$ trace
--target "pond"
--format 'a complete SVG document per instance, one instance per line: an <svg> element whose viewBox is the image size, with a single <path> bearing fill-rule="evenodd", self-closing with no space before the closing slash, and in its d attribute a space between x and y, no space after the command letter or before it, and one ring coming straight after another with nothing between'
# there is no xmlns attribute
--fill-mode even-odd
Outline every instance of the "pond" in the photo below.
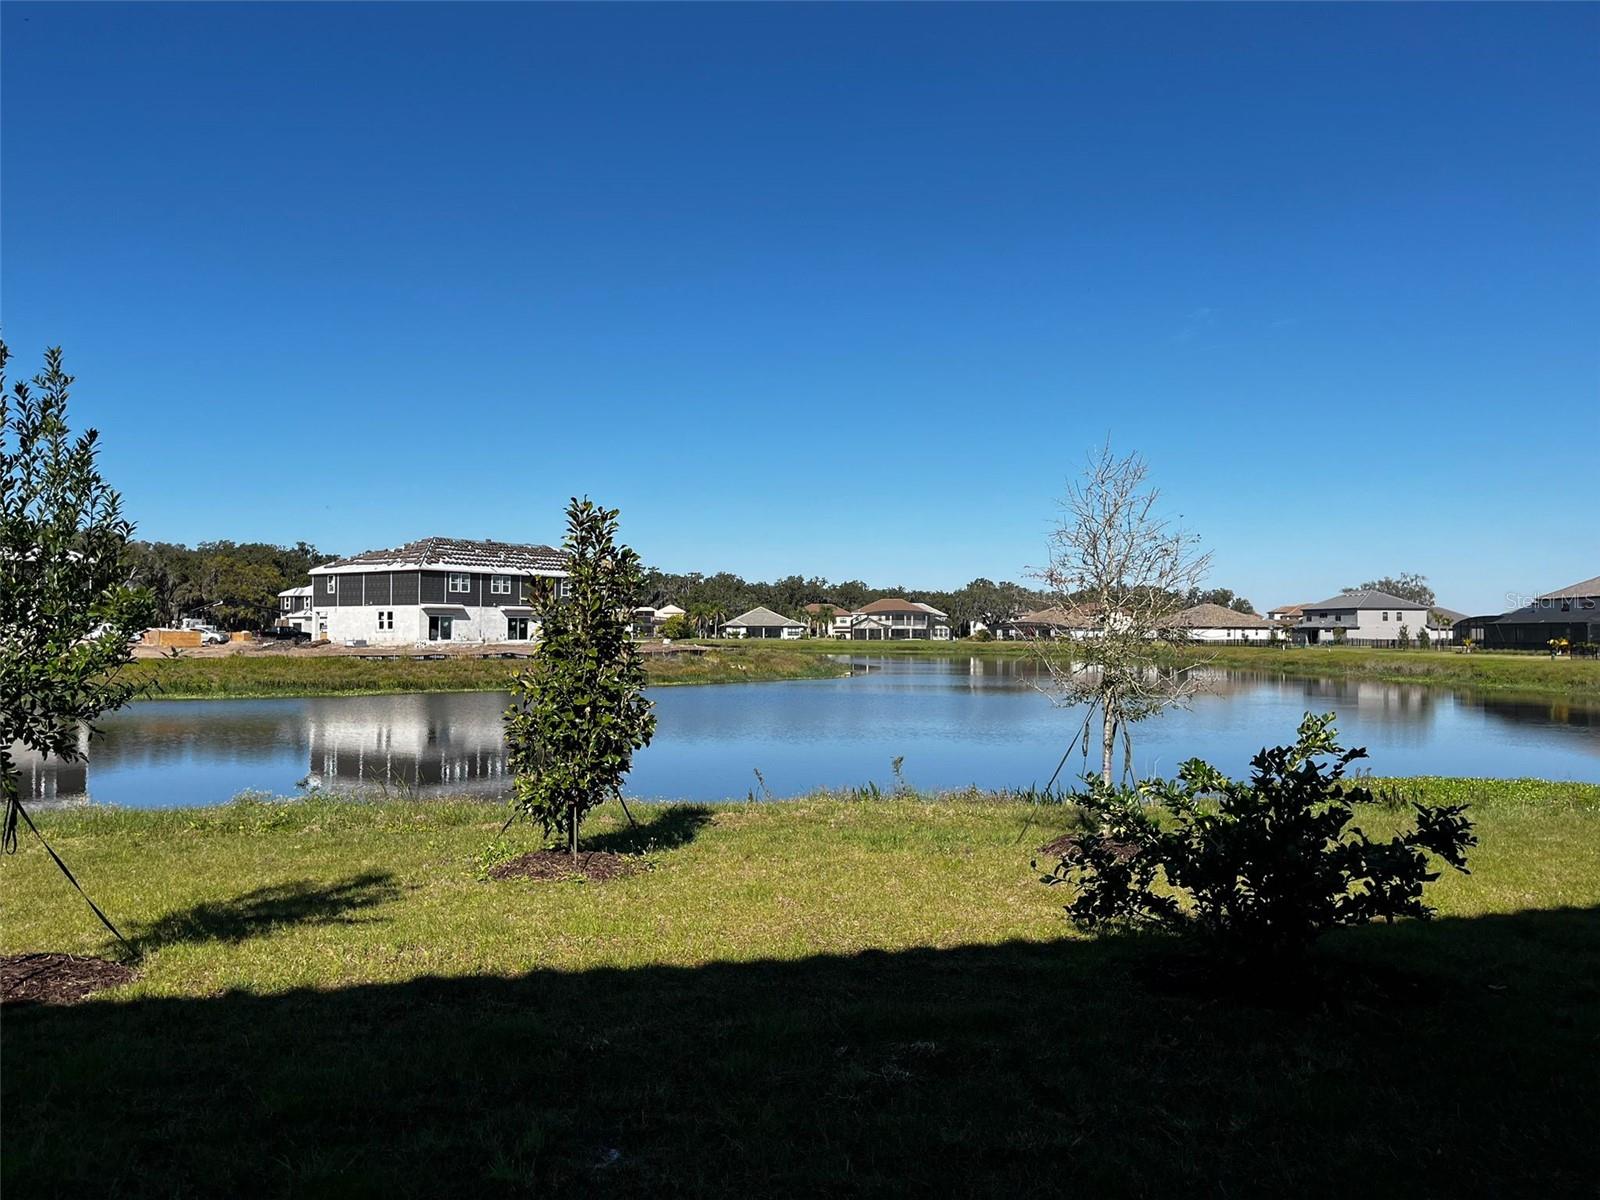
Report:
<svg viewBox="0 0 1600 1200"><path fill-rule="evenodd" d="M902 756L905 781L923 789L1042 787L1054 770L1080 720L1035 690L1032 662L985 658L914 659L860 656L846 679L652 689L660 723L654 744L638 756L626 792L631 798L700 800L797 795L818 788L892 784L891 760ZM288 795L309 786L344 790L367 786L404 794L475 793L497 798L509 793L499 722L508 697L498 692L292 699L140 702L106 718L85 766L24 761L24 793L43 801L84 801L142 807L209 805L248 790ZM1303 712L1336 710L1345 744L1368 747L1373 773L1543 778L1600 782L1600 697L1593 703L1497 700L1414 686L1370 682L1284 679L1250 672L1213 671L1193 705L1140 724L1134 734L1134 760L1139 774L1171 774L1182 760L1197 755L1240 775L1257 748L1290 740ZM1062 777L1069 780L1084 767L1075 751Z"/></svg>

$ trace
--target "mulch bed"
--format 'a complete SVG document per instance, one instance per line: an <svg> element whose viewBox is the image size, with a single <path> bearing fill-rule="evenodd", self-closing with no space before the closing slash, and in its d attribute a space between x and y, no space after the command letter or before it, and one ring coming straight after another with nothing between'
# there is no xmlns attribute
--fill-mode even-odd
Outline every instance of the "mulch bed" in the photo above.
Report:
<svg viewBox="0 0 1600 1200"><path fill-rule="evenodd" d="M70 1004L80 1002L96 991L126 983L136 978L136 972L125 965L94 957L79 957L56 953L33 953L0 957L0 1004L8 1005L33 1003Z"/></svg>
<svg viewBox="0 0 1600 1200"><path fill-rule="evenodd" d="M641 867L636 859L605 851L579 854L575 864L569 852L548 849L528 853L491 868L488 872L489 877L497 880L520 879L551 881L582 877L597 883L635 873Z"/></svg>
<svg viewBox="0 0 1600 1200"><path fill-rule="evenodd" d="M1125 862L1139 854L1139 847L1133 843L1079 833L1068 833L1038 848L1040 854L1075 862L1081 857L1085 849L1097 840L1110 850L1115 859Z"/></svg>

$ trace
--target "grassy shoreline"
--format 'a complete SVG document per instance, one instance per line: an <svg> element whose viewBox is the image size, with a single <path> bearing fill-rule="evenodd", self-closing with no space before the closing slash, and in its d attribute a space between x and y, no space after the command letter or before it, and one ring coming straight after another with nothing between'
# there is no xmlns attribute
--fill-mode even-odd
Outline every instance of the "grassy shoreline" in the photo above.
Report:
<svg viewBox="0 0 1600 1200"><path fill-rule="evenodd" d="M356 657L240 654L226 657L139 659L125 668L128 678L153 686L149 698L172 700L505 691L525 660L451 658L381 660ZM650 686L662 686L827 678L848 674L848 668L814 654L761 647L719 646L703 654L677 656L651 655L646 662Z"/></svg>
<svg viewBox="0 0 1600 1200"><path fill-rule="evenodd" d="M1305 1009L1172 991L1150 981L1167 943L1074 934L1028 863L1067 811L971 797L646 807L638 834L611 807L585 830L588 846L638 853L649 869L605 884L484 882L479 866L504 810L481 802L245 801L202 811L50 811L37 819L80 878L146 952L140 980L76 1007L8 1010L0 1035L7 1107L0 1172L7 1194L724 1195L1017 1193L1194 1194L1223 1177L1237 1194L1580 1194L1593 1180L1600 1081L1583 1069L1600 1035L1600 786L1427 778L1406 785L1431 800L1472 800L1481 840L1468 877L1448 873L1430 893L1441 919L1342 932L1324 945L1328 989ZM0 949L104 953L107 940L35 843L0 864ZM1377 836L1398 814L1375 806L1360 821Z"/></svg>
<svg viewBox="0 0 1600 1200"><path fill-rule="evenodd" d="M1446 650L1382 650L1332 646L1295 648L1235 646L1202 646L1195 649L1212 666L1295 678L1351 678L1528 697L1588 700L1600 705L1600 660L1551 659L1544 656ZM822 639L804 639L784 644L810 654L850 654L925 657L1024 657L1036 654L1036 647L1024 642L931 641L851 642Z"/></svg>
<svg viewBox="0 0 1600 1200"><path fill-rule="evenodd" d="M141 659L127 669L134 679L159 685L153 697L171 699L247 698L503 690L519 667L517 661L492 659L381 660L284 654L209 658ZM1214 647L1203 651L1214 667L1252 671L1275 677L1355 679L1453 689L1514 698L1571 700L1600 705L1600 662L1478 652L1469 655L1454 651L1390 651L1332 647L1293 649ZM831 678L847 674L849 669L828 657L840 655L1019 658L1036 653L1029 644L1011 642L849 642L805 639L777 644L702 641L711 651L698 657L652 656L647 665L652 686Z"/></svg>

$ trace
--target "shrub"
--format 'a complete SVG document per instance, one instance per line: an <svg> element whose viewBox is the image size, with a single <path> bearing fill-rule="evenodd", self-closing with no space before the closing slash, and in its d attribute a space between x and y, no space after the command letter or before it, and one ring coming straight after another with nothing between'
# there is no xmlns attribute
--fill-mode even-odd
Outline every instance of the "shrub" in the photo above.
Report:
<svg viewBox="0 0 1600 1200"><path fill-rule="evenodd" d="M664 638L677 639L691 638L695 636L695 629L693 621L687 615L676 615L665 621L660 628L660 633Z"/></svg>
<svg viewBox="0 0 1600 1200"><path fill-rule="evenodd" d="M1426 918L1433 912L1421 899L1423 885L1437 878L1430 855L1465 873L1465 850L1477 843L1463 805L1431 806L1411 801L1415 826L1388 841L1374 840L1352 822L1355 804L1375 802L1367 788L1344 782L1346 767L1367 752L1338 746L1333 713L1305 716L1294 745L1261 750L1253 759L1249 782L1232 781L1198 758L1182 764L1177 781L1152 781L1131 789L1109 787L1096 777L1086 777L1087 790L1072 797L1083 812L1087 831L1062 840L1060 861L1044 882L1070 885L1075 893L1066 911L1083 928L1113 923L1199 931L1244 958L1295 957L1329 928L1403 916Z"/></svg>

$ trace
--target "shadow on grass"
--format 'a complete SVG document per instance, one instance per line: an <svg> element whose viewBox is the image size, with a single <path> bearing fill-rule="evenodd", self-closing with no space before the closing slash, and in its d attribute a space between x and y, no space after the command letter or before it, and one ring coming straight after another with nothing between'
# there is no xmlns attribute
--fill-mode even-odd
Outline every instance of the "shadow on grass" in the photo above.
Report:
<svg viewBox="0 0 1600 1200"><path fill-rule="evenodd" d="M1363 986L1335 989L1323 1006L1296 1012L1151 992L1135 978L1153 948L1132 939L1023 943L757 962L440 979L259 996L245 993L21 1010L4 1021L3 1181L7 1195L302 1195L375 1196L624 1195L912 1195L1549 1196L1590 1194L1597 1171L1600 911L1563 910L1350 931L1331 939L1326 954L1352 980L1401 972L1429 981L1425 1003L1390 1004Z"/></svg>
<svg viewBox="0 0 1600 1200"><path fill-rule="evenodd" d="M583 851L635 854L653 850L667 850L679 848L692 842L702 828L711 822L714 813L708 806L693 804L635 804L629 806L640 819L638 826L628 826L584 837L580 846Z"/></svg>
<svg viewBox="0 0 1600 1200"><path fill-rule="evenodd" d="M236 943L268 933L279 926L350 924L363 919L354 914L397 899L401 893L389 872L369 872L330 885L303 881L261 887L229 900L204 902L168 913L133 932L130 942L139 954L172 944L213 942Z"/></svg>

